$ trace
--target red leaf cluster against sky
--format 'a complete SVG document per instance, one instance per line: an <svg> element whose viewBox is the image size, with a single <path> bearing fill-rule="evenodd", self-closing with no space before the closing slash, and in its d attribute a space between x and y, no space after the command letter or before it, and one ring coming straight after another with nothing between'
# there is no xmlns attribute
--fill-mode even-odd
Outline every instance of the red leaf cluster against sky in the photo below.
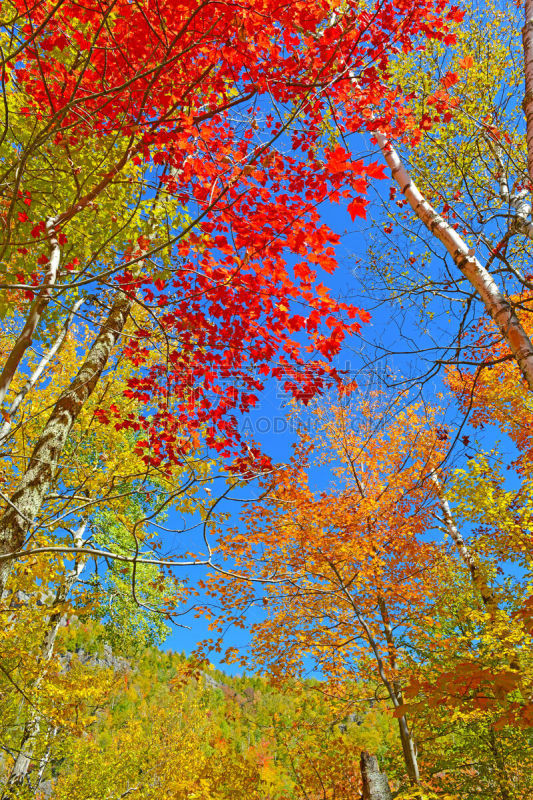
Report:
<svg viewBox="0 0 533 800"><path fill-rule="evenodd" d="M379 126L402 131L397 92L386 87L387 60L399 50L408 51L428 37L449 40L449 25L460 13L441 0L400 0L368 10L351 3L338 15L327 0L253 0L237 5L216 0L163 0L159 2L47 0L34 5L16 0L21 44L11 57L10 76L25 92L29 102L21 111L48 125L57 146L63 144L79 159L97 138L116 137L116 157L73 204L66 203L58 218L66 237L80 210L96 200L130 163L146 166L152 179L180 201L193 223L175 234L172 267L165 275L139 263L151 246L142 236L123 252L124 267L116 280L123 290L135 293L151 308L155 326L170 342L163 360L146 366L151 330L148 326L127 342L126 353L139 370L129 384L128 394L147 403L151 418L120 418L115 424L144 431L139 445L152 463L180 460L185 431L203 431L208 444L227 457L236 451L237 429L235 414L253 407L268 375L280 380L293 396L306 402L336 375L330 365L347 335L356 333L368 314L335 299L317 282L319 271L335 271L338 236L323 224L318 208L324 200L346 198L351 219L366 215L365 193L368 179L384 177L380 166L354 160L344 144L348 135ZM18 221L39 234L43 221L21 213Z"/></svg>

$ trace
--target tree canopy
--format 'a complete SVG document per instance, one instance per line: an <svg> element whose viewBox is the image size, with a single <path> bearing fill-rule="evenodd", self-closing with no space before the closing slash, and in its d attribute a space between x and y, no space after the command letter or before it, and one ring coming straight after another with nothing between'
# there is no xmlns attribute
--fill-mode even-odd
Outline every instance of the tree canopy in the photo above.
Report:
<svg viewBox="0 0 533 800"><path fill-rule="evenodd" d="M533 143L533 7L423 0L333 3L329 0L87 0L3 0L0 30L2 85L0 152L0 451L3 467L0 483L0 691L2 800L52 797L314 800L382 799L523 800L532 797L531 518L533 347L531 336ZM250 435L246 424L275 385L284 392L288 458L281 464L271 440ZM213 633L186 657L160 651L172 626L192 626L202 616ZM207 660L217 656L250 677L216 674ZM247 630L250 646L233 643L231 630Z"/></svg>

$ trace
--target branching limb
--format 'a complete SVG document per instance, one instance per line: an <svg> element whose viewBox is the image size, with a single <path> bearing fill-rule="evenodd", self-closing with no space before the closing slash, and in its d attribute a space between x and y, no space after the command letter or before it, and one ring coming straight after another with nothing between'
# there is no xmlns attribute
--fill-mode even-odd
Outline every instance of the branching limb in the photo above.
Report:
<svg viewBox="0 0 533 800"><path fill-rule="evenodd" d="M31 345L34 333L51 296L52 290L56 282L60 259L60 250L56 232L57 218L49 218L46 223L46 228L49 239L50 253L47 272L41 289L37 297L32 304L27 318L22 330L7 360L0 376L0 405L2 404L8 391L12 380L27 349Z"/></svg>
<svg viewBox="0 0 533 800"><path fill-rule="evenodd" d="M473 588L480 594L485 607L490 611L494 606L494 593L487 585L481 573L474 557L470 549L465 542L459 530L456 525L447 499L445 495L440 480L435 472L431 474L431 479L436 489L439 504L441 509L444 528L452 540L461 559L469 571Z"/></svg>

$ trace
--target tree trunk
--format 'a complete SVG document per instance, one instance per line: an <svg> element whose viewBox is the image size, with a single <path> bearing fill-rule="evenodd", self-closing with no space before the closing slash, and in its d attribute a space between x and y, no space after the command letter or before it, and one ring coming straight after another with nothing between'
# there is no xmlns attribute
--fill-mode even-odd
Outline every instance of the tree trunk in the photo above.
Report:
<svg viewBox="0 0 533 800"><path fill-rule="evenodd" d="M437 490L438 500L443 516L443 520L446 531L454 543L462 561L469 571L473 589L478 592L481 597L484 607L492 614L497 608L493 590L486 582L478 566L470 548L466 544L454 521L448 501L442 489L440 481L436 473L432 472L431 478Z"/></svg>
<svg viewBox="0 0 533 800"><path fill-rule="evenodd" d="M486 625L490 628L494 626L495 614L498 610L498 603L493 588L488 584L480 570L472 551L465 542L454 521L449 504L443 491L437 474L433 472L431 477L437 489L439 504L441 508L445 528L453 542L464 564L469 570L472 586L475 592L479 593L485 609L490 615ZM516 651L509 665L515 671L522 672L519 656Z"/></svg>
<svg viewBox="0 0 533 800"><path fill-rule="evenodd" d="M94 342L86 359L69 387L62 392L35 446L27 469L0 520L0 597L3 595L12 560L11 556L22 548L53 481L61 455L70 432L84 405L98 383L110 355L125 325L132 303L131 298L119 291L116 296L109 314Z"/></svg>
<svg viewBox="0 0 533 800"><path fill-rule="evenodd" d="M394 179L416 215L434 237L440 240L463 275L470 283L483 303L487 312L499 329L511 352L530 390L533 391L533 344L521 324L509 300L503 295L491 274L476 257L473 251L462 238L431 205L422 194L412 179L392 144L385 135L377 132L376 137L380 148ZM533 0L528 1L533 5Z"/></svg>
<svg viewBox="0 0 533 800"><path fill-rule="evenodd" d="M420 778L416 745L405 715L398 717L398 725L404 760L407 770L409 778L412 784L419 784ZM388 651L390 667L394 674L396 670L396 652L393 631L385 600L380 594L378 597L378 605L384 628ZM396 701L395 708L403 703L403 696L401 684L397 679L393 678L391 684Z"/></svg>
<svg viewBox="0 0 533 800"><path fill-rule="evenodd" d="M392 800L392 795L386 774L380 772L377 758L367 752L362 751L360 761L360 767L363 787L362 796L362 800Z"/></svg>
<svg viewBox="0 0 533 800"><path fill-rule="evenodd" d="M40 720L37 715L33 715L25 724L19 751L2 794L2 800L11 800L17 787L22 787L25 783L33 755L35 741L40 731Z"/></svg>
<svg viewBox="0 0 533 800"><path fill-rule="evenodd" d="M74 304L67 317L61 331L48 351L43 355L34 371L28 378L23 387L19 390L6 413L7 417L0 428L0 444L2 444L9 434L11 429L14 417L23 401L59 350L65 339L71 323L81 306L86 302L86 298L81 298Z"/></svg>
<svg viewBox="0 0 533 800"><path fill-rule="evenodd" d="M35 331L50 299L53 287L56 282L60 260L60 250L56 232L57 218L49 218L45 224L50 245L50 254L47 272L41 289L37 297L32 304L23 328L0 374L0 405L2 404L9 389L12 380L26 351L32 342Z"/></svg>
<svg viewBox="0 0 533 800"><path fill-rule="evenodd" d="M512 796L509 789L509 779L503 757L497 743L493 727L491 725L489 733L490 748L493 754L495 765L496 763L496 779L498 783L500 795L500 800L512 800Z"/></svg>
<svg viewBox="0 0 533 800"><path fill-rule="evenodd" d="M412 785L416 785L420 783L420 779L418 763L417 751L415 743L405 715L401 715L398 719L398 725L404 760L406 766L409 779Z"/></svg>
<svg viewBox="0 0 533 800"><path fill-rule="evenodd" d="M57 734L58 728L56 727L49 731L48 741L44 752L41 758L36 778L33 783L34 791L38 791L41 785L44 773L50 759L53 741Z"/></svg>
<svg viewBox="0 0 533 800"><path fill-rule="evenodd" d="M397 681L388 678L384 662L380 654L378 645L370 627L365 620L337 568L333 562L329 561L329 565L335 575L342 592L345 596L354 612L355 616L362 628L365 636L374 654L380 678L388 694L394 709L400 708L403 704L401 687ZM410 782L414 785L419 784L420 780L416 746L407 722L405 713L398 718L400 735L405 764ZM380 597L378 601L382 615L384 611L388 621L384 599ZM392 637L389 620L389 632L388 636Z"/></svg>

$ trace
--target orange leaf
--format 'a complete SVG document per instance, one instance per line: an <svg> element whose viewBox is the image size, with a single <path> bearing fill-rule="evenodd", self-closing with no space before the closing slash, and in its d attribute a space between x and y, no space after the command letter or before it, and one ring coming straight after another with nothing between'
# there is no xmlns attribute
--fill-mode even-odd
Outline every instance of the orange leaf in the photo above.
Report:
<svg viewBox="0 0 533 800"><path fill-rule="evenodd" d="M463 69L467 70L471 68L473 66L474 62L472 57L470 56L465 56L465 57L459 60L458 65Z"/></svg>

